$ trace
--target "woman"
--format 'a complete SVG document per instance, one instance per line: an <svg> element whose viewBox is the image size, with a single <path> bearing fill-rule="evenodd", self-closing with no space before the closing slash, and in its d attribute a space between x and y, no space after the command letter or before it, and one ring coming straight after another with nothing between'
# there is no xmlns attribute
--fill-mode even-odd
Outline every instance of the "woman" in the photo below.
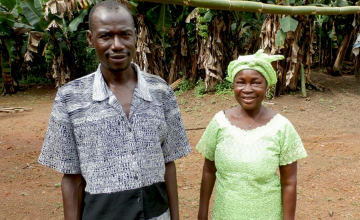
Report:
<svg viewBox="0 0 360 220"><path fill-rule="evenodd" d="M268 87L275 84L277 80L276 73L271 65L272 61L283 59L281 55L270 56L259 50L255 55L241 56L236 60L231 62L228 67L228 80L234 83L234 90L235 98L239 105L233 108L217 113L209 124L197 146L197 150L205 156L200 196L200 204L198 216L199 220L208 219L208 210L210 197L216 180L216 194L213 215L213 220L294 220L296 203L297 160L307 156L306 152L299 136L292 125L286 118L262 105ZM279 168L280 178L276 172Z"/></svg>

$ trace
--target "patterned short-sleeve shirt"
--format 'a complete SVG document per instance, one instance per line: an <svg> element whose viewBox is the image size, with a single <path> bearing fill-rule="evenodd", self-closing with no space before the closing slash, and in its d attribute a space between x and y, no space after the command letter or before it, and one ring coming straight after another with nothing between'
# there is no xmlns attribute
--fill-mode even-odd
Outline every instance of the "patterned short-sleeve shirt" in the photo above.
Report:
<svg viewBox="0 0 360 220"><path fill-rule="evenodd" d="M56 96L47 132L39 159L39 163L66 174L81 174L86 181L83 219L90 220L120 219L125 220L141 219L166 220L170 219L169 214L165 182L164 183L165 163L170 162L189 154L191 150L174 93L164 80L159 77L142 72L136 64L131 64L137 73L138 81L133 95L129 117L124 112L121 105L104 81L99 65L97 71L82 78L69 82L60 89Z"/></svg>

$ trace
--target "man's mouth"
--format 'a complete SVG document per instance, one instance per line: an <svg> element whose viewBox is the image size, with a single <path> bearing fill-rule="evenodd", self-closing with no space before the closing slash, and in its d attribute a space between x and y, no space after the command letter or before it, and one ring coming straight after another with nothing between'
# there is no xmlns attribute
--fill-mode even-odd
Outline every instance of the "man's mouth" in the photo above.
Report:
<svg viewBox="0 0 360 220"><path fill-rule="evenodd" d="M128 55L126 54L117 54L113 55L110 55L109 58L114 59L122 59L126 57Z"/></svg>
<svg viewBox="0 0 360 220"><path fill-rule="evenodd" d="M130 56L130 52L128 51L126 51L121 53L107 54L108 58L115 60L121 60L129 56Z"/></svg>

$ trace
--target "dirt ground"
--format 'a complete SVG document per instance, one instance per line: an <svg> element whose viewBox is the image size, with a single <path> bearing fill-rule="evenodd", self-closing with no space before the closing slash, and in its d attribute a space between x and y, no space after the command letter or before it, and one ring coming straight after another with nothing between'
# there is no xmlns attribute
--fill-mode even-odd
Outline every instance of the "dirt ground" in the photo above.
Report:
<svg viewBox="0 0 360 220"><path fill-rule="evenodd" d="M302 138L309 156L298 163L298 192L297 219L302 220L324 219L345 220L360 220L360 97L360 86L356 85L354 76L332 77L320 73L312 74L312 80L328 88L325 92L316 92L308 89L308 98L302 98L300 93L282 96L273 100L266 100L265 105L282 114L292 122ZM30 111L15 113L0 113L0 220L38 220L63 219L63 214L60 184L62 175L37 163L56 91L48 86L34 86L11 96L0 97L0 106L15 107L30 107ZM232 95L207 95L201 98L196 98L192 90L177 97L193 151L190 155L177 161L177 165L181 219L196 219L198 206L200 184L203 159L199 153L194 149L206 126L216 112L230 107L236 104Z"/></svg>

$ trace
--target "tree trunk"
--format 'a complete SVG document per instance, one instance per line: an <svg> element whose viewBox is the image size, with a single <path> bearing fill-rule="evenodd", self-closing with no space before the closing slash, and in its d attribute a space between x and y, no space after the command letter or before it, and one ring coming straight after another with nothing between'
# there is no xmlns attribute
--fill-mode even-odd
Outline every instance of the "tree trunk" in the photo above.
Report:
<svg viewBox="0 0 360 220"><path fill-rule="evenodd" d="M0 53L0 60L2 76L2 89L3 87L2 95L14 93L15 92L14 81L11 75L11 60L8 56L4 56L3 52L1 50Z"/></svg>
<svg viewBox="0 0 360 220"><path fill-rule="evenodd" d="M354 74L356 77L357 81L359 84L360 86L360 55L359 55L355 57L355 67Z"/></svg>
<svg viewBox="0 0 360 220"><path fill-rule="evenodd" d="M345 30L349 30L348 35L347 33L345 37L343 40L338 53L337 57L333 66L333 74L337 75L341 75L340 72L342 65L342 63L345 57L348 47L350 43L350 39L352 39L352 35L354 34L354 30L350 28L353 26L351 25Z"/></svg>
<svg viewBox="0 0 360 220"><path fill-rule="evenodd" d="M301 63L306 67L310 66L312 62L311 56L315 52L312 44L314 36L314 32L312 30L312 26L313 18L308 18L304 16L300 16L298 20L299 22L295 32L288 31L286 36L284 44L280 46L275 44L276 36L277 31L281 28L279 22L279 17L275 15L268 15L261 29L262 47L268 54L281 54L285 56L285 59L272 64L278 75L278 82L275 88L275 95L278 96L285 93L287 91L295 91L300 85L300 77ZM308 81L310 72L305 70L306 83L311 83ZM299 42L303 43L299 46Z"/></svg>
<svg viewBox="0 0 360 220"><path fill-rule="evenodd" d="M141 70L152 74L157 75L164 79L165 79L165 69L163 61L163 52L162 48L152 42L150 38L148 26L145 23L145 19L144 15L139 14L137 17L139 32L137 39L137 52L134 58L137 64L139 64Z"/></svg>
<svg viewBox="0 0 360 220"><path fill-rule="evenodd" d="M209 91L214 88L216 84L222 80L224 76L223 70L225 70L225 66L224 61L225 58L224 53L224 45L223 36L226 29L226 26L223 20L216 16L211 23L209 29L209 34L203 48L204 50L203 55L204 59L203 64L206 74L205 81L206 90Z"/></svg>

